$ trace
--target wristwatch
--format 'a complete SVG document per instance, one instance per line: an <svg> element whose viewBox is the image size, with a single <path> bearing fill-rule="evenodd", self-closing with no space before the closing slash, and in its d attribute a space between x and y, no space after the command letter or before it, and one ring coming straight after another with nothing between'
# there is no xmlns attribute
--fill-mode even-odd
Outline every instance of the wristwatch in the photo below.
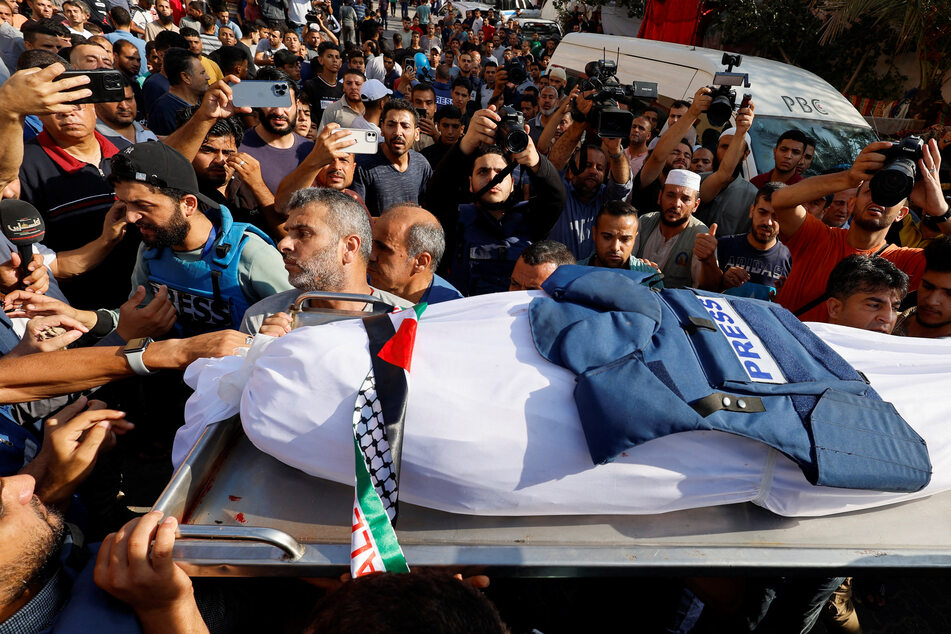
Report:
<svg viewBox="0 0 951 634"><path fill-rule="evenodd" d="M132 370L138 375L146 375L153 374L155 371L148 369L143 361L143 353L153 341L150 337L142 337L129 340L123 349L123 353Z"/></svg>
<svg viewBox="0 0 951 634"><path fill-rule="evenodd" d="M949 205L948 209L944 214L939 216L926 214L922 214L922 222L926 225L937 230L937 226L951 219L951 196L946 196L945 199Z"/></svg>

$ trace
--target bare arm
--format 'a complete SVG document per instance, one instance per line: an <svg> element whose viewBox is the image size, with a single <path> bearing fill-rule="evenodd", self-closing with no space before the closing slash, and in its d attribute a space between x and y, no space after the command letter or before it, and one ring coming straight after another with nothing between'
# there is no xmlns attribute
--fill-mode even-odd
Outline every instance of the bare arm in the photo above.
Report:
<svg viewBox="0 0 951 634"><path fill-rule="evenodd" d="M40 353L12 359L0 358L0 402L9 403L25 402L88 389L134 374L119 347L91 347ZM228 356L238 347L246 347L247 335L234 331L219 331L186 339L171 339L152 343L143 354L143 363L150 369L182 369L198 358Z"/></svg>
<svg viewBox="0 0 951 634"><path fill-rule="evenodd" d="M48 114L71 111L72 107L65 102L92 95L91 91L80 87L88 83L88 77L82 76L56 81L52 81L66 70L63 64L55 63L44 69L26 69L13 74L0 88L0 146L3 150L0 154L0 190L17 179L23 158L23 119L30 114Z"/></svg>
<svg viewBox="0 0 951 634"><path fill-rule="evenodd" d="M602 149L607 157L611 176L615 183L623 184L627 183L631 176L630 164L624 153L620 138L614 139L608 139L606 138L602 140Z"/></svg>
<svg viewBox="0 0 951 634"><path fill-rule="evenodd" d="M312 186L319 171L336 158L354 157L342 149L357 143L349 132L345 134L339 133L340 127L338 123L328 123L321 131L315 140L313 148L306 158L293 170L282 179L278 187L275 198L275 208L280 216L283 213L292 194L298 190Z"/></svg>
<svg viewBox="0 0 951 634"><path fill-rule="evenodd" d="M555 132L565 113L570 106L571 98L581 93L576 88L562 101L559 107L551 117L539 137L539 141L537 145L539 152L550 157Z"/></svg>
<svg viewBox="0 0 951 634"><path fill-rule="evenodd" d="M745 136L752 124L754 116L754 105L751 101L749 107L741 109L736 116L736 124L737 132L733 137L718 170L706 178L701 185L700 193L702 204L709 204L731 182L736 168L745 155L749 148L746 147Z"/></svg>
<svg viewBox="0 0 951 634"><path fill-rule="evenodd" d="M229 84L240 83L240 79L231 74L223 80L218 81L207 89L199 107L189 121L180 128L163 139L164 144L174 148L180 152L190 161L194 159L198 152L208 133L218 119L227 118L239 113L251 113L249 108L236 108L232 101L232 92Z"/></svg>
<svg viewBox="0 0 951 634"><path fill-rule="evenodd" d="M688 131L701 113L707 110L711 101L708 88L702 87L697 92L687 113L671 126L660 138L639 172L640 181L642 186L648 186L660 176L668 156L686 135Z"/></svg>

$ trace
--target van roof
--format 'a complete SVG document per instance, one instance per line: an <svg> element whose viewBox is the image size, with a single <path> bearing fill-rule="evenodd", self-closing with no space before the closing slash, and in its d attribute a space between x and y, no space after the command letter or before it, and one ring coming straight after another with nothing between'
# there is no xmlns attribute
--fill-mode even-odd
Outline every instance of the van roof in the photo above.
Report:
<svg viewBox="0 0 951 634"><path fill-rule="evenodd" d="M608 60L616 58L619 48L621 57L618 67L618 79L623 83L638 81L657 82L659 96L675 99L691 99L700 87L713 85L714 73L727 71L721 63L723 51L643 39L570 32L560 42L553 56L551 64L582 72L586 63L607 56ZM733 72L748 73L752 87L734 86L738 103L746 91L752 94L758 116L776 116L845 123L867 128L871 127L846 98L821 77L797 67L768 59L744 55L741 63Z"/></svg>

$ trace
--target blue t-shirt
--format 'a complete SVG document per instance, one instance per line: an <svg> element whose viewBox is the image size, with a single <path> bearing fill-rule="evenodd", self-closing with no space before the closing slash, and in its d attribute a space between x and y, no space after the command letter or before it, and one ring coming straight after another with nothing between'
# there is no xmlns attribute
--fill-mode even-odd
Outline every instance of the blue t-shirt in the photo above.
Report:
<svg viewBox="0 0 951 634"><path fill-rule="evenodd" d="M747 238L747 234L739 234L718 239L717 247L717 257L721 270L725 271L734 266L742 267L751 275L748 284L759 285L779 290L789 273L791 266L791 255L788 248L778 240L774 246L766 250L758 250L750 244Z"/></svg>
<svg viewBox="0 0 951 634"><path fill-rule="evenodd" d="M421 303L435 304L439 303L463 298L463 295L453 286L447 281L439 276L434 274L432 282L430 286L420 299Z"/></svg>
<svg viewBox="0 0 951 634"><path fill-rule="evenodd" d="M170 85L168 78L160 73L153 73L146 78L142 87L143 98L146 114L150 114L153 107L156 101L169 91Z"/></svg>
<svg viewBox="0 0 951 634"><path fill-rule="evenodd" d="M171 93L166 93L154 103L148 117L148 127L157 135L162 136L169 135L177 129L176 122L176 116L178 111L191 105L175 95Z"/></svg>

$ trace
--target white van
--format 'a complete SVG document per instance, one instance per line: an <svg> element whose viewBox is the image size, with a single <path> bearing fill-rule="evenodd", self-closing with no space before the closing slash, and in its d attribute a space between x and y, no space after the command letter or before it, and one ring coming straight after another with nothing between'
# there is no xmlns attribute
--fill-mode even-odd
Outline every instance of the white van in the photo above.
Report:
<svg viewBox="0 0 951 634"><path fill-rule="evenodd" d="M753 141L751 154L744 165L746 177L770 170L774 163L772 150L779 136L789 128L797 128L819 142L810 173L818 173L837 164L850 163L863 147L877 138L867 122L844 96L824 80L812 73L787 64L751 56L743 56L741 64L733 72L748 73L751 87L735 86L738 104L746 91L752 94L755 107L755 119L750 133ZM699 88L713 85L714 74L728 70L721 64L723 51L643 39L570 32L560 41L551 61L552 65L563 67L570 79L580 77L587 62L601 59L618 60L617 78L623 85L638 81L658 83L658 102L668 106L677 99L691 100ZM709 125L703 115L698 128L698 137Z"/></svg>

